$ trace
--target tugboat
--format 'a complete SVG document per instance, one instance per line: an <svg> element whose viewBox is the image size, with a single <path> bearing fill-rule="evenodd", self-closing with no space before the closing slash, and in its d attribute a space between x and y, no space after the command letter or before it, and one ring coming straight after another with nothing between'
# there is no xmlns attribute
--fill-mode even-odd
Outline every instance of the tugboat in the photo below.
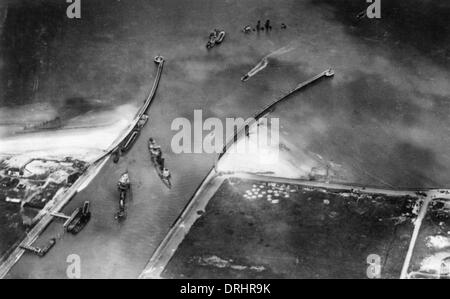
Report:
<svg viewBox="0 0 450 299"><path fill-rule="evenodd" d="M209 39L206 45L207 49L211 49L212 48L216 45L221 44L224 39L226 34L224 30L213 29L215 30L211 32L209 36Z"/></svg>
<svg viewBox="0 0 450 299"><path fill-rule="evenodd" d="M139 130L140 130L144 127L147 122L149 118L149 116L145 114L143 114L140 118L136 125Z"/></svg>
<svg viewBox="0 0 450 299"><path fill-rule="evenodd" d="M170 171L166 168L163 167L161 171L161 168L157 168L158 175L164 184L170 189L171 187L171 180L170 182L171 176Z"/></svg>
<svg viewBox="0 0 450 299"><path fill-rule="evenodd" d="M119 220L125 219L126 215L126 210L125 203L127 195L127 193L130 189L130 182L128 172L124 173L124 175L123 173L118 182L119 198L119 211L116 213L115 218Z"/></svg>
<svg viewBox="0 0 450 299"><path fill-rule="evenodd" d="M75 235L79 233L86 225L89 221L91 217L90 207L90 203L89 201L85 201L83 205L83 207L79 208L76 209L72 214L67 226L67 231Z"/></svg>
<svg viewBox="0 0 450 299"><path fill-rule="evenodd" d="M162 152L160 146L156 144L155 139L151 138L150 137L148 146L151 157L151 160L153 164L158 175L164 184L170 189L171 187L171 180L170 182L171 176L170 171L166 168L164 166L164 158L162 158Z"/></svg>

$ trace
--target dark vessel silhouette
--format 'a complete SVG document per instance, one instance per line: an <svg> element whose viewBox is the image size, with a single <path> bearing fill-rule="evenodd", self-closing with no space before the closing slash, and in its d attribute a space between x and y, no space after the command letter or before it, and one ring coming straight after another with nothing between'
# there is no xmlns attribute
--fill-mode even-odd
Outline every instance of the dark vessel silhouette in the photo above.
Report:
<svg viewBox="0 0 450 299"><path fill-rule="evenodd" d="M131 187L128 172L124 173L124 175L123 173L118 182L119 198L119 211L116 213L115 218L120 221L126 217L126 208L125 203L127 196L127 194Z"/></svg>
<svg viewBox="0 0 450 299"><path fill-rule="evenodd" d="M91 218L90 205L89 201L86 201L81 208L77 208L72 214L68 222L67 228L66 230L74 235L78 233L84 228Z"/></svg>
<svg viewBox="0 0 450 299"><path fill-rule="evenodd" d="M152 163L154 166L157 173L157 174L165 185L170 189L171 187L171 175L168 169L167 170L164 166L165 159L163 158L162 157L162 153L160 148L155 142L153 138L149 138L149 150L151 158Z"/></svg>
<svg viewBox="0 0 450 299"><path fill-rule="evenodd" d="M226 34L224 30L220 30L216 29L210 33L209 38L209 39L206 45L207 49L210 49L217 45L219 45L224 39Z"/></svg>

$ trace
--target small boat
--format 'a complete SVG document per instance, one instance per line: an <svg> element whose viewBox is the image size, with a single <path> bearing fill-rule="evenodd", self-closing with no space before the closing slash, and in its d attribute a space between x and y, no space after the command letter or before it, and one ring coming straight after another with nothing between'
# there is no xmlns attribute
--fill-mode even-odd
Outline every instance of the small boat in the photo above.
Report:
<svg viewBox="0 0 450 299"><path fill-rule="evenodd" d="M120 191L119 207L119 211L116 213L115 218L115 219L120 220L124 219L126 216L125 202L126 196L125 191Z"/></svg>
<svg viewBox="0 0 450 299"><path fill-rule="evenodd" d="M170 189L171 187L171 183L170 179L171 177L170 173L166 174L163 172L168 172L168 171L164 166L164 158L162 158L162 154L156 154L154 149L153 150L151 146L152 144L156 147L155 148L160 148L155 144L153 139L150 139L149 148L152 164L153 164L158 176L159 176L163 183Z"/></svg>
<svg viewBox="0 0 450 299"><path fill-rule="evenodd" d="M127 193L131 186L128 173L127 171L126 173L122 174L118 182L119 198L119 211L116 213L115 218L119 220L121 220L126 217L126 208L125 204L127 196Z"/></svg>
<svg viewBox="0 0 450 299"><path fill-rule="evenodd" d="M164 60L164 58L162 56L158 55L159 56L155 56L154 61L156 64L159 64L163 62Z"/></svg>
<svg viewBox="0 0 450 299"><path fill-rule="evenodd" d="M140 130L144 127L147 122L149 118L149 116L145 114L143 114L137 123L136 127Z"/></svg>
<svg viewBox="0 0 450 299"><path fill-rule="evenodd" d="M251 77L247 74L245 75L242 77L241 76L241 81L245 82L246 81Z"/></svg>
<svg viewBox="0 0 450 299"><path fill-rule="evenodd" d="M206 47L209 49L221 43L224 39L226 34L225 31L216 29L214 31L210 33L209 40L207 43Z"/></svg>
<svg viewBox="0 0 450 299"><path fill-rule="evenodd" d="M56 238L51 238L48 243L47 243L45 247L42 248L39 256L42 257L46 255L53 247L56 243Z"/></svg>
<svg viewBox="0 0 450 299"><path fill-rule="evenodd" d="M242 30L242 32L247 34L251 32L252 29L250 25L246 25Z"/></svg>
<svg viewBox="0 0 450 299"><path fill-rule="evenodd" d="M121 148L121 152L124 153L128 151L134 143L139 135L140 131L137 129L136 129L132 131L132 133L128 136L123 145Z"/></svg>
<svg viewBox="0 0 450 299"><path fill-rule="evenodd" d="M268 56L266 56L253 68L245 75L241 78L241 81L245 82L246 81L251 77L255 75L259 72L267 67L268 63Z"/></svg>
<svg viewBox="0 0 450 299"><path fill-rule="evenodd" d="M219 31L216 38L215 43L218 44L222 43L222 42L224 39L226 34L225 31L221 30L222 31Z"/></svg>
<svg viewBox="0 0 450 299"><path fill-rule="evenodd" d="M171 176L165 176L163 172L164 172L164 159L161 159L159 162L157 156L151 154L151 159L157 173L157 174L165 185L170 189L171 187L171 182L170 180Z"/></svg>
<svg viewBox="0 0 450 299"><path fill-rule="evenodd" d="M331 69L327 69L325 72L325 76L330 77L334 76L335 74L334 70L330 68Z"/></svg>
<svg viewBox="0 0 450 299"><path fill-rule="evenodd" d="M118 182L118 186L119 190L128 190L130 187L130 182L128 172L126 172L122 174Z"/></svg>
<svg viewBox="0 0 450 299"><path fill-rule="evenodd" d="M112 155L113 157L113 161L114 163L118 163L120 158L120 150L115 150L117 151L114 151Z"/></svg>

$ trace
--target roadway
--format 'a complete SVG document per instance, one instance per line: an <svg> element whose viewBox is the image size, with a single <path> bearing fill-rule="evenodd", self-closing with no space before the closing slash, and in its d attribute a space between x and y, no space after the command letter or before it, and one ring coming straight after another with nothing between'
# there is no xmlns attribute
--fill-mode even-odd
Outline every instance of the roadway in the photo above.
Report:
<svg viewBox="0 0 450 299"><path fill-rule="evenodd" d="M445 192L440 191L447 191L443 189L433 190L421 190L426 196L418 195L416 191L412 190L398 190L373 187L365 187L347 184L318 182L255 174L242 172L228 173L223 173L211 171L183 212L174 224L165 238L153 255L143 272L141 273L140 278L145 279L156 279L161 278L162 273L179 246L182 242L196 221L206 209L209 202L224 181L231 178L237 178L262 182L270 182L284 184L300 185L305 187L320 188L331 190L348 191L363 194L382 194L388 196L408 196L420 198L423 201L414 224L414 228L407 253L405 257L400 278L408 278L408 271L415 246L422 222L426 215L429 204L435 198L450 198Z"/></svg>

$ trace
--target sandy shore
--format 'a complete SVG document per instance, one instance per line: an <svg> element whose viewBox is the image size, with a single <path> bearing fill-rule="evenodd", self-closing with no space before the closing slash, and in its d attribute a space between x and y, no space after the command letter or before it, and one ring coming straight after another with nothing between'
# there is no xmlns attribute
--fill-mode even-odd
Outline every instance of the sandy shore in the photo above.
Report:
<svg viewBox="0 0 450 299"><path fill-rule="evenodd" d="M31 133L18 134L0 139L0 154L4 157L13 157L8 161L10 167L19 167L30 158L59 158L70 157L88 162L95 160L105 150L109 147L112 143L129 124L137 110L137 109L130 105L123 105L114 110L95 114L88 114L82 118L78 119L78 126L85 126L85 128L64 129L43 131ZM98 125L106 123L110 125ZM75 122L73 121L72 128Z"/></svg>

